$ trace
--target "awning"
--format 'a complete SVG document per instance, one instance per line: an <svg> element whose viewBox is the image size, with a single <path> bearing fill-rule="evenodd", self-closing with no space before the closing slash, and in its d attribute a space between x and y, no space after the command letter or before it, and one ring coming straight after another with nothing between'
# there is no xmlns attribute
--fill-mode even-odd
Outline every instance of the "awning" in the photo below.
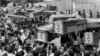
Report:
<svg viewBox="0 0 100 56"><path fill-rule="evenodd" d="M21 18L27 18L24 16L14 15L10 14L6 14L6 16L10 17Z"/></svg>
<svg viewBox="0 0 100 56"><path fill-rule="evenodd" d="M53 21L60 20L68 20L70 18L76 18L76 16L72 14L66 15L68 14L63 14L65 15L51 15L49 21L49 23L53 23Z"/></svg>
<svg viewBox="0 0 100 56"><path fill-rule="evenodd" d="M48 14L52 13L56 13L58 11L54 10L56 11L44 11L44 13L48 13Z"/></svg>
<svg viewBox="0 0 100 56"><path fill-rule="evenodd" d="M47 3L45 2L38 2L40 3L35 3L34 6L40 6L40 5L44 7L48 6L47 5Z"/></svg>
<svg viewBox="0 0 100 56"><path fill-rule="evenodd" d="M87 26L89 28L99 28L100 27L100 23L88 23Z"/></svg>
<svg viewBox="0 0 100 56"><path fill-rule="evenodd" d="M38 30L45 31L52 31L53 29L53 24L48 24L50 25L46 25L38 27L37 28Z"/></svg>
<svg viewBox="0 0 100 56"><path fill-rule="evenodd" d="M72 20L60 21L62 22L58 21L54 22L54 32L58 34L65 34L73 32L78 32L79 31L86 30L87 26L87 22L86 19L82 19L78 20ZM75 19L75 18L74 17L74 19Z"/></svg>
<svg viewBox="0 0 100 56"><path fill-rule="evenodd" d="M100 18L87 18L87 23L93 23L100 22Z"/></svg>
<svg viewBox="0 0 100 56"><path fill-rule="evenodd" d="M33 8L28 8L26 9L28 13L29 12L33 12L37 10L34 6Z"/></svg>
<svg viewBox="0 0 100 56"><path fill-rule="evenodd" d="M70 32L74 32L79 31L86 30L87 26L87 21L84 19L79 19L77 20L72 21L74 20L70 21L69 22L69 27L68 25L67 29L68 34ZM74 22L74 23L73 24L73 22ZM70 26L71 25L73 26Z"/></svg>
<svg viewBox="0 0 100 56"><path fill-rule="evenodd" d="M100 19L94 18L89 19L88 17L87 22L87 27L90 28L96 28L100 27Z"/></svg>
<svg viewBox="0 0 100 56"><path fill-rule="evenodd" d="M71 14L67 15L67 14L63 15L51 15L50 17L54 18L65 17L75 17L75 15Z"/></svg>

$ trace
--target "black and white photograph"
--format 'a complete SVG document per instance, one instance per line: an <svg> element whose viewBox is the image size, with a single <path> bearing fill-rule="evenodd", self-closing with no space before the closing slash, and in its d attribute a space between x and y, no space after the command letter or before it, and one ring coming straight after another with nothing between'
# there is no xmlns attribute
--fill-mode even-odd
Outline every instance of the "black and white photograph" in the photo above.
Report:
<svg viewBox="0 0 100 56"><path fill-rule="evenodd" d="M100 0L0 0L0 56L100 56Z"/></svg>

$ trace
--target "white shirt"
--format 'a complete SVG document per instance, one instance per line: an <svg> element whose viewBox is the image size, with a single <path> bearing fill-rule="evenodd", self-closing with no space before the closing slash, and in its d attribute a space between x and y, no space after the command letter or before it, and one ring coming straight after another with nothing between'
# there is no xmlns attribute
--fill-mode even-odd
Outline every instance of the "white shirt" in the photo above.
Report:
<svg viewBox="0 0 100 56"><path fill-rule="evenodd" d="M13 2L9 3L8 2L6 9L7 7L8 11L13 10Z"/></svg>
<svg viewBox="0 0 100 56"><path fill-rule="evenodd" d="M6 54L9 56L16 56L14 54L10 53Z"/></svg>
<svg viewBox="0 0 100 56"><path fill-rule="evenodd" d="M21 39L24 43L24 40L27 38L24 33L21 37Z"/></svg>
<svg viewBox="0 0 100 56"><path fill-rule="evenodd" d="M36 47L34 47L33 50L36 50Z"/></svg>
<svg viewBox="0 0 100 56"><path fill-rule="evenodd" d="M22 49L19 45L18 52L22 51Z"/></svg>
<svg viewBox="0 0 100 56"><path fill-rule="evenodd" d="M52 53L48 56L54 56L54 53Z"/></svg>
<svg viewBox="0 0 100 56"><path fill-rule="evenodd" d="M84 53L82 51L82 56L84 56Z"/></svg>
<svg viewBox="0 0 100 56"><path fill-rule="evenodd" d="M27 56L27 53L24 49L24 54L25 52L24 56Z"/></svg>
<svg viewBox="0 0 100 56"><path fill-rule="evenodd" d="M100 49L100 46L97 50L97 53Z"/></svg>
<svg viewBox="0 0 100 56"><path fill-rule="evenodd" d="M5 39L5 37L3 36L1 36L1 41L4 41Z"/></svg>
<svg viewBox="0 0 100 56"><path fill-rule="evenodd" d="M1 51L0 49L0 56L1 56L6 53L8 52L4 51Z"/></svg>
<svg viewBox="0 0 100 56"><path fill-rule="evenodd" d="M6 23L5 26L5 28L8 28L9 27Z"/></svg>

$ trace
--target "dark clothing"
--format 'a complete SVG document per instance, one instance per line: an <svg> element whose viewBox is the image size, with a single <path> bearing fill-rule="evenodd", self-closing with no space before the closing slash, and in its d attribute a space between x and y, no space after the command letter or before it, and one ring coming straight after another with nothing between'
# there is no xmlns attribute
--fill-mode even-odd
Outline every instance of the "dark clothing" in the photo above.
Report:
<svg viewBox="0 0 100 56"><path fill-rule="evenodd" d="M70 56L74 56L75 52L71 49L70 48L69 54Z"/></svg>
<svg viewBox="0 0 100 56"><path fill-rule="evenodd" d="M83 18L86 18L86 13L83 13Z"/></svg>
<svg viewBox="0 0 100 56"><path fill-rule="evenodd" d="M100 14L98 12L97 14L97 18L100 18Z"/></svg>
<svg viewBox="0 0 100 56"><path fill-rule="evenodd" d="M61 54L61 52L60 51L56 51L54 55L55 56L60 56Z"/></svg>
<svg viewBox="0 0 100 56"><path fill-rule="evenodd" d="M97 54L99 56L100 56L100 49Z"/></svg>
<svg viewBox="0 0 100 56"><path fill-rule="evenodd" d="M93 18L92 12L90 12L90 18Z"/></svg>
<svg viewBox="0 0 100 56"><path fill-rule="evenodd" d="M78 15L82 16L81 10L80 12L79 10Z"/></svg>
<svg viewBox="0 0 100 56"><path fill-rule="evenodd" d="M23 43L18 37L18 41L20 45L23 45Z"/></svg>
<svg viewBox="0 0 100 56"><path fill-rule="evenodd" d="M85 53L85 56L90 56L91 52L87 52L89 53Z"/></svg>
<svg viewBox="0 0 100 56"><path fill-rule="evenodd" d="M36 50L34 51L33 52L33 56L38 56L38 54L39 54L37 50Z"/></svg>

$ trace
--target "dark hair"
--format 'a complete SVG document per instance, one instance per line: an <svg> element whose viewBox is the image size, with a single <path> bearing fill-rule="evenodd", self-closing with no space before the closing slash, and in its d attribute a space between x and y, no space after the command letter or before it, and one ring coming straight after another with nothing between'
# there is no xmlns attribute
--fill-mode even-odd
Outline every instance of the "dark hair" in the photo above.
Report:
<svg viewBox="0 0 100 56"><path fill-rule="evenodd" d="M85 46L84 45L83 43L80 43L79 46L81 45Z"/></svg>
<svg viewBox="0 0 100 56"><path fill-rule="evenodd" d="M20 52L22 56L24 55L24 51L20 51Z"/></svg>
<svg viewBox="0 0 100 56"><path fill-rule="evenodd" d="M84 12L85 12L84 8L83 11Z"/></svg>
<svg viewBox="0 0 100 56"><path fill-rule="evenodd" d="M4 56L9 56L6 54L6 53L2 55Z"/></svg>
<svg viewBox="0 0 100 56"><path fill-rule="evenodd" d="M98 11L97 13L99 13Z"/></svg>
<svg viewBox="0 0 100 56"><path fill-rule="evenodd" d="M9 48L8 53L12 53L13 51L13 50Z"/></svg>

